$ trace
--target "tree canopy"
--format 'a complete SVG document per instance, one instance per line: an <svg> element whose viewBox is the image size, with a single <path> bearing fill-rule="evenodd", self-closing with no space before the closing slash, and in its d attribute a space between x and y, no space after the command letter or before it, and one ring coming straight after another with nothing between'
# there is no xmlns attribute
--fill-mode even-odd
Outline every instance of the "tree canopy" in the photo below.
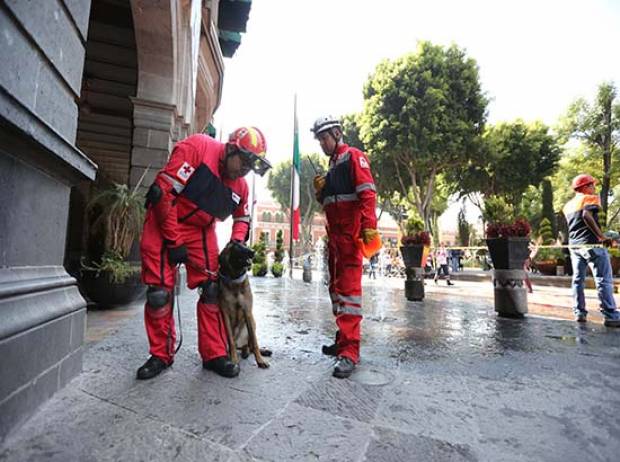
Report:
<svg viewBox="0 0 620 462"><path fill-rule="evenodd" d="M459 171L452 171L449 176L455 190L462 195L479 193L486 197L501 196L516 207L516 212L520 212L522 198L529 186L538 186L542 180L554 172L560 156L561 150L555 137L549 132L549 128L540 122L536 122L528 124L521 120L510 122L503 122L485 129L479 156L470 160L467 166Z"/></svg>
<svg viewBox="0 0 620 462"><path fill-rule="evenodd" d="M360 120L360 135L373 163L373 172L380 196L397 202L401 201L416 209L429 230L432 213L432 204L437 176L450 169L457 169L467 164L477 151L477 140L485 124L487 100L481 89L476 62L455 45L445 48L425 41L418 44L417 51L391 61L387 60L381 62L365 84L364 91L365 105Z"/></svg>
<svg viewBox="0 0 620 462"><path fill-rule="evenodd" d="M608 214L609 197L611 190L611 181L614 174L614 159L618 157L620 149L620 101L617 101L617 91L613 83L605 82L600 85L594 102L590 103L583 99L576 100L569 108L560 125L562 133L569 138L573 138L583 141L588 148L586 154L599 163L598 173L593 176L601 178L601 203L605 218Z"/></svg>
<svg viewBox="0 0 620 462"><path fill-rule="evenodd" d="M301 243L305 247L310 244L311 236L311 226L314 215L321 210L321 208L314 195L313 179L316 174L308 159L309 156L317 169L322 169L323 174L326 170L323 159L325 156L317 154L312 154L308 155L302 154L301 159L300 186ZM268 188L271 192L274 199L278 202L290 220L291 171L292 163L291 159L274 166L268 177Z"/></svg>

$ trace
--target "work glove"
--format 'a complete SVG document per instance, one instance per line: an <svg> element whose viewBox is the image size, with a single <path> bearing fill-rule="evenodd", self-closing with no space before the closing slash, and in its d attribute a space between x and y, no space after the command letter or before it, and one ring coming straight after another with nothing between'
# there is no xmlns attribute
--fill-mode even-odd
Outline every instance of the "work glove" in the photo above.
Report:
<svg viewBox="0 0 620 462"><path fill-rule="evenodd" d="M320 193L325 186L326 180L325 175L316 175L313 180L313 183L316 193Z"/></svg>
<svg viewBox="0 0 620 462"><path fill-rule="evenodd" d="M168 247L167 252L169 261L172 266L175 266L181 263L186 263L188 260L187 247L183 244L176 247Z"/></svg>
<svg viewBox="0 0 620 462"><path fill-rule="evenodd" d="M364 244L368 244L374 240L378 235L379 237L379 232L375 229L370 228L362 229L361 236L364 243Z"/></svg>

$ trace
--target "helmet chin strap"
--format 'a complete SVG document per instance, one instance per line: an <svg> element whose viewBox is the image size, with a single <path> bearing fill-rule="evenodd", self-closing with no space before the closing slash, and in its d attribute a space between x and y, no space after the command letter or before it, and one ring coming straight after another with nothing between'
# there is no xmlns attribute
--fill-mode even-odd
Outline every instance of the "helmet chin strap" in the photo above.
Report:
<svg viewBox="0 0 620 462"><path fill-rule="evenodd" d="M335 128L330 128L329 131L330 136L334 139L335 143L334 149L333 149L331 153L329 153L330 158L333 158L336 154L342 138L342 134L338 139L334 133Z"/></svg>

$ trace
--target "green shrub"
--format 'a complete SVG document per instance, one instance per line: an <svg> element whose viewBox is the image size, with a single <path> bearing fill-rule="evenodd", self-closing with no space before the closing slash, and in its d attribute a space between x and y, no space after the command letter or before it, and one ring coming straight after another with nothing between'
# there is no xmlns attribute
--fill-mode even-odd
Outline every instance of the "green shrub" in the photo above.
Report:
<svg viewBox="0 0 620 462"><path fill-rule="evenodd" d="M281 277L283 273L284 268L282 263L277 262L273 262L275 263L272 266L271 271L274 277Z"/></svg>
<svg viewBox="0 0 620 462"><path fill-rule="evenodd" d="M263 277L267 274L268 270L267 265L266 263L254 263L252 266L252 272L253 276Z"/></svg>

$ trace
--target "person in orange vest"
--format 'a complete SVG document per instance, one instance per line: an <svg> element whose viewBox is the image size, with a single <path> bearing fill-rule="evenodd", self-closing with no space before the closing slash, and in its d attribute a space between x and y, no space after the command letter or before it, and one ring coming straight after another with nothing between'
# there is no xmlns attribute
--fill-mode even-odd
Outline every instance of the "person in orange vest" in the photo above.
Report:
<svg viewBox="0 0 620 462"><path fill-rule="evenodd" d="M591 266L600 302L600 309L604 317L604 325L610 327L620 327L620 314L617 309L613 294L613 277L607 248L601 247L570 248L573 271L572 284L574 314L576 322L587 322L587 313L584 292L584 285L587 266ZM598 215L600 208L600 197L596 194L595 187L596 180L592 176L585 174L580 174L573 179L572 187L576 194L564 207L563 212L568 223L569 241L570 246L600 244L611 245L611 240L604 235L599 226Z"/></svg>
<svg viewBox="0 0 620 462"><path fill-rule="evenodd" d="M262 133L256 127L242 127L233 132L225 144L203 134L193 135L176 144L168 162L158 173L147 194L147 209L141 242L142 272L143 283L148 286L144 314L150 357L137 371L137 378L141 380L154 378L173 363L175 352L175 329L173 313L173 294L178 266L185 263L187 271L187 284L190 289L199 288L200 295L197 305L198 331L198 349L205 368L225 377L236 377L240 367L229 359L227 339L221 312L218 303L218 246L215 231L216 223L232 215L233 219L231 241L245 242L250 224L248 201L248 187L244 178L251 170L262 176L271 166L266 159L266 142Z"/></svg>
<svg viewBox="0 0 620 462"><path fill-rule="evenodd" d="M311 129L325 154L330 157L327 175L317 175L314 180L314 185L317 199L322 205L326 215L329 253L328 258L330 279L329 290L333 313L336 317L337 331L335 344L322 347L323 354L339 357L332 375L338 378L347 378L352 374L360 358L361 325L362 317L362 251L357 241L360 237L364 245L371 246L381 239L377 230L376 205L376 190L367 156L361 151L344 143L342 126L339 120L331 116L318 118Z"/></svg>

